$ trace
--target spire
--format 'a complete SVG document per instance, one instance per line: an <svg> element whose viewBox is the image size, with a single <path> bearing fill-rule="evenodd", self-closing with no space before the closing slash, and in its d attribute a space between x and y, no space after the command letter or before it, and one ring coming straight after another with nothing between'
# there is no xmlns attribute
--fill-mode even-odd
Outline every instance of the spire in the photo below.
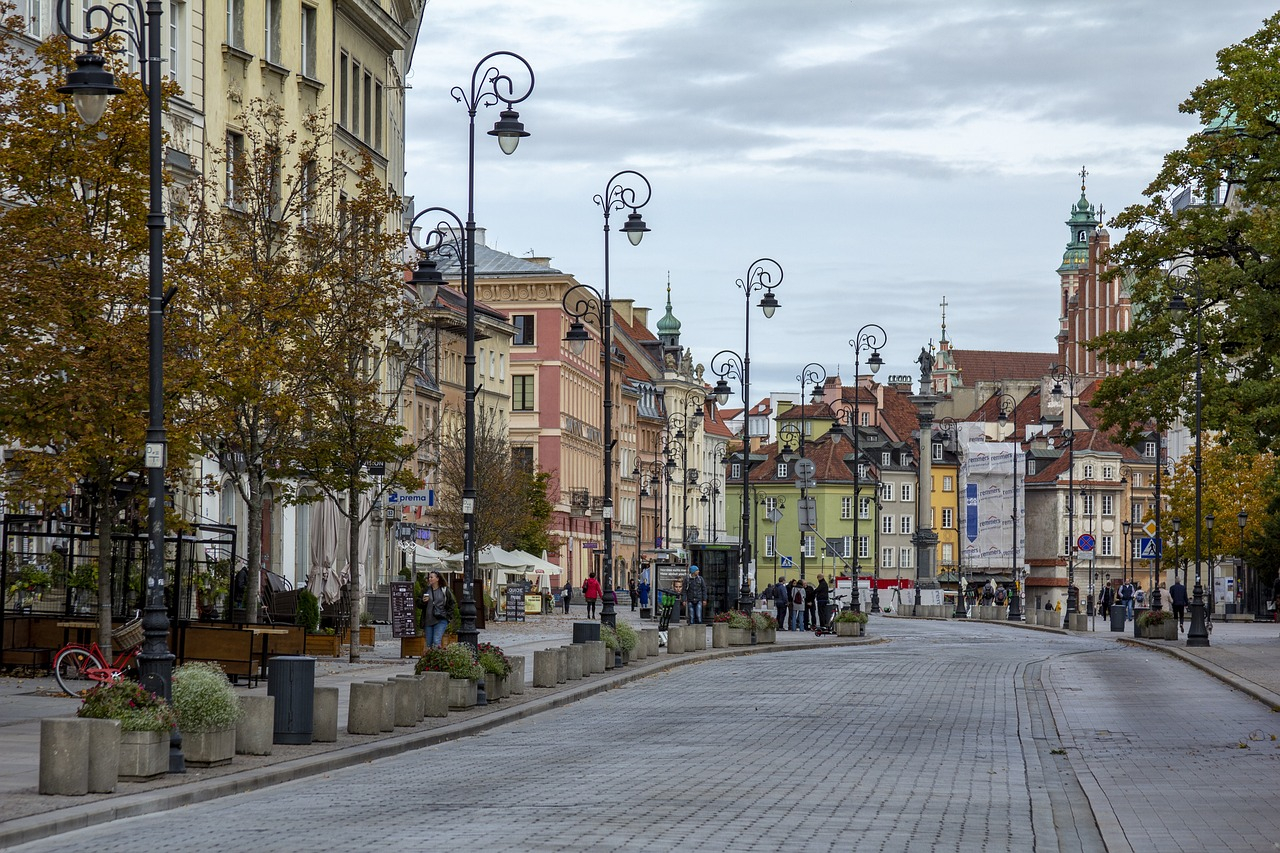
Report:
<svg viewBox="0 0 1280 853"><path fill-rule="evenodd" d="M946 332L946 312L947 302L945 294L942 299L941 306L942 311L940 344L944 350L949 343Z"/></svg>
<svg viewBox="0 0 1280 853"><path fill-rule="evenodd" d="M1087 189L1086 178L1089 173L1083 166L1079 173L1081 180L1081 194L1079 200L1072 206L1070 218L1065 222L1070 231L1070 238L1063 256L1062 263L1058 269L1059 274L1081 270L1087 264L1088 244L1101 222L1099 213L1088 200L1086 194Z"/></svg>
<svg viewBox="0 0 1280 853"><path fill-rule="evenodd" d="M681 323L673 314L671 295L670 273L668 272L667 290L666 313L657 323L658 337L665 346L675 347L679 345Z"/></svg>

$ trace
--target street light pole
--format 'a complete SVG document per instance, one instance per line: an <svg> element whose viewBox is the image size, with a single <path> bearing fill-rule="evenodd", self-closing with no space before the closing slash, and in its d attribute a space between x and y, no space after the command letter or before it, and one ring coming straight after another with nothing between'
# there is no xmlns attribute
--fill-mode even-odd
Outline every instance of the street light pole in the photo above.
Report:
<svg viewBox="0 0 1280 853"><path fill-rule="evenodd" d="M475 619L476 609L473 588L475 575L476 455L476 382L475 231L474 195L475 177L475 118L479 107L504 103L505 107L488 135L495 136L503 153L509 155L515 152L521 138L529 136L513 106L528 98L534 89L534 71L523 57L509 51L498 51L484 56L474 68L469 89L454 87L449 93L466 108L468 116L467 213L465 227L464 289L466 302L464 372L465 376L464 481L462 496L463 540L463 588L459 608L460 616L459 641L475 648L479 644ZM516 60L528 74L528 86L518 95L514 79L497 66L499 58Z"/></svg>
<svg viewBox="0 0 1280 853"><path fill-rule="evenodd" d="M796 378L801 387L800 403L801 423L798 444L800 459L805 459L807 418L806 409L806 387L813 386L815 397L825 383L827 375L824 367L817 363L808 363L804 367ZM804 582L806 575L806 556L803 539L805 532L802 528L800 532L801 540L799 574L800 580ZM802 486L800 493L800 501L804 504L808 495L807 488Z"/></svg>
<svg viewBox="0 0 1280 853"><path fill-rule="evenodd" d="M138 662L141 683L148 691L169 701L172 697L173 655L167 646L170 624L165 602L165 468L167 460L167 442L164 418L163 351L164 309L171 294L165 294L163 271L165 218L163 208L163 90L161 60L162 4L159 0L146 0L145 21L138 16L138 1L94 5L85 10L81 35L71 22L71 0L58 0L56 9L59 31L86 51L74 58L76 68L57 91L71 96L77 112L87 125L94 125L104 114L109 96L123 93L97 47L120 35L136 47L141 69L142 84L148 97L149 205L147 221L148 237L148 420L144 458L148 481L148 554L143 618L144 640ZM185 773L180 734L175 727L171 737L169 773Z"/></svg>
<svg viewBox="0 0 1280 853"><path fill-rule="evenodd" d="M1067 495L1068 525L1068 581L1067 604L1062 627L1069 628L1071 615L1075 613L1078 606L1078 594L1074 581L1075 568L1074 509L1074 429L1070 426L1074 418L1074 404L1076 388L1076 376L1066 364L1056 367L1050 372L1055 384L1050 394L1060 401L1063 395L1062 382L1068 382L1070 389L1063 416L1063 437L1068 443L1069 484Z"/></svg>
<svg viewBox="0 0 1280 853"><path fill-rule="evenodd" d="M1018 436L1017 401L1012 395L1003 392L998 395L1000 409L997 419L1002 426L1011 419L1013 428L1012 459L1012 574L1015 585L1007 617L1007 621L1022 621L1022 611L1021 602L1023 591L1018 563L1018 450L1021 442Z"/></svg>
<svg viewBox="0 0 1280 853"><path fill-rule="evenodd" d="M637 245L649 230L638 211L650 201L651 188L647 178L633 170L623 170L610 177L604 193L594 196L594 201L603 211L604 257L604 278L603 293L586 284L578 284L568 290L561 299L564 309L573 320L565 338L576 354L581 355L589 338L583 320L594 316L600 323L602 339L603 383L603 488L602 515L604 544L601 623L612 627L616 626L616 610L614 605L613 504L613 455L612 338L612 308L610 284L610 214L615 210L630 209L627 220L621 229L627 236L632 245Z"/></svg>
<svg viewBox="0 0 1280 853"><path fill-rule="evenodd" d="M854 365L855 369L853 431L854 455L854 514L853 537L854 567L850 607L851 611L860 612L861 608L859 584L861 552L859 533L859 521L861 513L861 489L862 485L860 447L860 374L862 359L861 353L864 348L871 348L867 364L873 376L884 363L879 351L887 342L887 335L884 328L872 322L862 326L848 343L854 349Z"/></svg>
<svg viewBox="0 0 1280 853"><path fill-rule="evenodd" d="M750 459L750 321L751 295L763 289L764 294L758 304L767 319L772 317L779 305L773 290L780 286L785 273L777 261L762 257L751 264L745 277L734 282L745 295L744 348L741 356L729 350L722 350L712 358L712 368L719 378L712 393L722 407L733 392L727 381L728 376L739 378L741 382L743 406L742 442L743 440L741 511L740 560L741 584L737 609L750 612L752 600L751 576L750 505L748 498Z"/></svg>
<svg viewBox="0 0 1280 853"><path fill-rule="evenodd" d="M957 552L961 552L961 540L959 531L960 515L959 461L960 457L958 423L953 417L944 417L937 420L943 446L950 445L957 458L957 477L955 483L955 490L957 494L956 513L953 524L956 534L956 546ZM967 608L965 604L964 591L961 584L962 575L960 563L956 562L956 605L952 613L952 618L959 619L967 618Z"/></svg>
<svg viewBox="0 0 1280 853"><path fill-rule="evenodd" d="M1237 514L1239 529L1239 557L1236 578L1237 590L1244 584L1246 573L1244 557L1244 531L1247 524L1247 512L1243 509ZM1242 593L1238 592L1236 597L1241 603L1246 612L1250 605L1250 599L1253 595L1253 584L1251 579Z"/></svg>

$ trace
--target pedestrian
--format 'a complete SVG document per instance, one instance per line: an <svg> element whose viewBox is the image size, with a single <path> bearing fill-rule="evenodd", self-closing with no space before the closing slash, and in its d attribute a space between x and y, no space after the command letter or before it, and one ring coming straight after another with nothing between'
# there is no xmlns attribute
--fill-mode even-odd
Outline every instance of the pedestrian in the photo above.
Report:
<svg viewBox="0 0 1280 853"><path fill-rule="evenodd" d="M649 606L650 585L647 578L641 580L638 585L638 588L641 607L647 610Z"/></svg>
<svg viewBox="0 0 1280 853"><path fill-rule="evenodd" d="M572 600L573 589L571 583L566 582L561 591L561 595L564 612L567 616L570 612L570 607Z"/></svg>
<svg viewBox="0 0 1280 853"><path fill-rule="evenodd" d="M634 577L629 580L628 590L632 612L636 611L638 604L638 584Z"/></svg>
<svg viewBox="0 0 1280 853"><path fill-rule="evenodd" d="M792 587L791 596L790 622L791 630L798 631L802 629L805 609L805 592L804 585L802 581L797 580Z"/></svg>
<svg viewBox="0 0 1280 853"><path fill-rule="evenodd" d="M699 566L691 565L689 569L689 579L684 588L684 593L689 625L702 624L703 610L707 597L706 581L701 576Z"/></svg>
<svg viewBox="0 0 1280 853"><path fill-rule="evenodd" d="M1280 573L1273 583L1272 594L1272 621L1276 621L1277 618L1280 618Z"/></svg>
<svg viewBox="0 0 1280 853"><path fill-rule="evenodd" d="M593 571L583 585L583 591L587 606L587 618L594 619L596 615L596 605L601 596L601 586Z"/></svg>
<svg viewBox="0 0 1280 853"><path fill-rule="evenodd" d="M823 575L818 575L818 584L815 590L815 595L817 606L817 613L819 621L819 627L825 628L829 620L830 596L830 589Z"/></svg>
<svg viewBox="0 0 1280 853"><path fill-rule="evenodd" d="M1119 595L1121 604L1125 606L1126 612L1126 621L1131 621L1133 617L1134 599L1135 589L1131 580L1126 579L1120 588Z"/></svg>
<svg viewBox="0 0 1280 853"><path fill-rule="evenodd" d="M1111 607L1115 601L1115 592L1109 582L1102 588L1100 595L1100 605L1103 615L1109 616Z"/></svg>
<svg viewBox="0 0 1280 853"><path fill-rule="evenodd" d="M1134 605L1138 608L1142 608L1146 606L1146 593L1141 587L1140 582L1134 580Z"/></svg>
<svg viewBox="0 0 1280 853"><path fill-rule="evenodd" d="M1188 602L1186 587L1179 578L1175 576L1175 582L1169 589L1171 608L1173 615L1177 620L1180 633L1184 625L1185 613Z"/></svg>
<svg viewBox="0 0 1280 853"><path fill-rule="evenodd" d="M789 605L789 591L784 577L779 577L773 588L773 598L779 630L789 630L787 622L787 613Z"/></svg>
<svg viewBox="0 0 1280 853"><path fill-rule="evenodd" d="M424 612L423 620L427 645L431 647L438 647L442 646L445 633L452 616L454 600L451 591L444 584L442 576L438 571L429 571L427 575L427 590L423 592L422 600L419 606Z"/></svg>
<svg viewBox="0 0 1280 853"><path fill-rule="evenodd" d="M804 627L806 631L816 629L818 624L817 619L817 598L816 589L812 583L806 583L805 590Z"/></svg>

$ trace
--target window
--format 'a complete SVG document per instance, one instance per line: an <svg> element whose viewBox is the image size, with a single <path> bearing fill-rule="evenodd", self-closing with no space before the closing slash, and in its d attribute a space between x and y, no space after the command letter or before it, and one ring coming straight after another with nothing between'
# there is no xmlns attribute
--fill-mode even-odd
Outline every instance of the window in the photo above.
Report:
<svg viewBox="0 0 1280 853"><path fill-rule="evenodd" d="M892 484L885 483L880 485L879 490L879 496L882 501L891 501L895 500L895 491Z"/></svg>
<svg viewBox="0 0 1280 853"><path fill-rule="evenodd" d="M1101 470L1102 472L1102 480L1112 480L1114 476L1114 466L1102 466Z"/></svg>
<svg viewBox="0 0 1280 853"><path fill-rule="evenodd" d="M881 564L882 568L893 568L895 564L895 549L892 547L883 547L881 553Z"/></svg>
<svg viewBox="0 0 1280 853"><path fill-rule="evenodd" d="M300 46L301 74L312 79L316 78L316 67L317 11L315 7L304 4L301 7L301 42Z"/></svg>
<svg viewBox="0 0 1280 853"><path fill-rule="evenodd" d="M225 43L233 47L244 49L244 6L245 0L227 0L226 30Z"/></svg>
<svg viewBox="0 0 1280 853"><path fill-rule="evenodd" d="M954 481L952 475L943 475L943 481L942 492L950 492L954 490Z"/></svg>
<svg viewBox="0 0 1280 853"><path fill-rule="evenodd" d="M1094 467L1090 464L1085 464L1082 469L1082 478L1086 480L1090 480L1094 478Z"/></svg>
<svg viewBox="0 0 1280 853"><path fill-rule="evenodd" d="M858 553L858 560L870 558L870 536L859 536Z"/></svg>
<svg viewBox="0 0 1280 853"><path fill-rule="evenodd" d="M1114 496L1110 494L1105 494L1101 496L1101 507L1103 516L1110 516L1114 515Z"/></svg>
<svg viewBox="0 0 1280 853"><path fill-rule="evenodd" d="M534 410L534 377L530 375L512 375L512 410L526 412Z"/></svg>
<svg viewBox="0 0 1280 853"><path fill-rule="evenodd" d="M237 177L244 165L244 136L236 131L227 131L225 156L226 164L226 201L229 206L237 206L239 199Z"/></svg>
<svg viewBox="0 0 1280 853"><path fill-rule="evenodd" d="M776 556L775 547L775 536L770 534L765 536L764 543L764 556L767 558L771 558Z"/></svg>
<svg viewBox="0 0 1280 853"><path fill-rule="evenodd" d="M1082 495L1082 515L1089 516L1093 515L1095 511L1095 495L1091 492L1084 492Z"/></svg>
<svg viewBox="0 0 1280 853"><path fill-rule="evenodd" d="M913 564L913 549L910 547L903 547L899 549L899 564L901 568L911 568Z"/></svg>
<svg viewBox="0 0 1280 853"><path fill-rule="evenodd" d="M180 84L184 84L186 77L185 60L189 45L186 35L186 3L182 0L171 0L168 9L168 74L171 79Z"/></svg>
<svg viewBox="0 0 1280 853"><path fill-rule="evenodd" d="M264 56L268 61L278 65L281 63L281 10L282 0L265 0L264 7Z"/></svg>
<svg viewBox="0 0 1280 853"><path fill-rule="evenodd" d="M302 227L309 227L313 221L316 180L316 165L314 161L309 161L302 166L300 181L300 216ZM420 368L425 368L425 363L420 363ZM422 355L426 355L425 348Z"/></svg>
<svg viewBox="0 0 1280 853"><path fill-rule="evenodd" d="M866 496L861 496L859 499L859 519L869 519L871 516L871 498Z"/></svg>
<svg viewBox="0 0 1280 853"><path fill-rule="evenodd" d="M516 446L511 448L512 465L514 469L528 473L533 473L534 469L533 448L528 446Z"/></svg>
<svg viewBox="0 0 1280 853"><path fill-rule="evenodd" d="M868 477L868 466L864 463L859 463L857 467L857 479L859 482Z"/></svg>
<svg viewBox="0 0 1280 853"><path fill-rule="evenodd" d="M1102 535L1099 540L1100 555L1104 557L1109 557L1114 556L1113 541L1113 537L1109 535Z"/></svg>
<svg viewBox="0 0 1280 853"><path fill-rule="evenodd" d="M1130 512L1130 520L1136 520L1141 519L1144 515L1145 510L1144 503L1140 501L1135 501L1131 503Z"/></svg>
<svg viewBox="0 0 1280 853"><path fill-rule="evenodd" d="M740 480L742 476L742 467L740 462L733 462L730 467L730 478L734 480Z"/></svg>
<svg viewBox="0 0 1280 853"><path fill-rule="evenodd" d="M844 536L842 539L842 547L840 556L847 558L852 557L852 536Z"/></svg>
<svg viewBox="0 0 1280 853"><path fill-rule="evenodd" d="M859 416L859 421L860 425L865 426L870 425L870 412L861 412Z"/></svg>
<svg viewBox="0 0 1280 853"><path fill-rule="evenodd" d="M373 145L376 150L381 151L383 144L383 134L384 88L380 82L375 82L374 93L374 114Z"/></svg>
<svg viewBox="0 0 1280 853"><path fill-rule="evenodd" d="M348 127L349 83L349 56L345 51L340 54L339 69L339 97L337 121L340 127Z"/></svg>
<svg viewBox="0 0 1280 853"><path fill-rule="evenodd" d="M900 489L901 500L905 502L909 502L913 500L913 484L909 483L902 483Z"/></svg>
<svg viewBox="0 0 1280 853"><path fill-rule="evenodd" d="M894 517L891 515L884 515L881 519L881 534L892 534L894 530Z"/></svg>
<svg viewBox="0 0 1280 853"><path fill-rule="evenodd" d="M1146 458L1152 459L1156 458L1157 452L1156 454L1157 443L1154 441L1146 441L1143 445L1143 456Z"/></svg>
<svg viewBox="0 0 1280 853"><path fill-rule="evenodd" d="M779 479L785 479L788 475L788 466L786 462L778 462L776 468L776 477Z"/></svg>
<svg viewBox="0 0 1280 853"><path fill-rule="evenodd" d="M371 138L373 100L372 95L372 75L366 71L362 78L362 97L363 109L361 127L362 138L368 143Z"/></svg>
<svg viewBox="0 0 1280 853"><path fill-rule="evenodd" d="M954 549L952 543L941 543L940 552L941 563L945 566L949 566L954 565Z"/></svg>
<svg viewBox="0 0 1280 853"><path fill-rule="evenodd" d="M841 498L840 518L843 520L848 520L852 518L853 506L853 500L851 496L845 496Z"/></svg>
<svg viewBox="0 0 1280 853"><path fill-rule="evenodd" d="M513 345L525 346L530 346L534 344L534 315L513 315L512 322L516 329L516 333L513 341Z"/></svg>
<svg viewBox="0 0 1280 853"><path fill-rule="evenodd" d="M943 508L942 513L941 527L944 529L951 529L954 525L954 511L950 508Z"/></svg>
<svg viewBox="0 0 1280 853"><path fill-rule="evenodd" d="M351 99L351 110L347 129L359 137L361 119L360 104L361 68L359 63L352 59L350 77Z"/></svg>
<svg viewBox="0 0 1280 853"><path fill-rule="evenodd" d="M939 442L932 443L932 461L941 461L943 458L943 445Z"/></svg>
<svg viewBox="0 0 1280 853"><path fill-rule="evenodd" d="M910 514L900 516L899 533L904 535L911 534L913 521Z"/></svg>
<svg viewBox="0 0 1280 853"><path fill-rule="evenodd" d="M812 558L816 555L815 544L815 537L807 533L803 538L803 553L806 558Z"/></svg>
<svg viewBox="0 0 1280 853"><path fill-rule="evenodd" d="M883 451L881 455L881 464L887 466L891 464L891 451Z"/></svg>
<svg viewBox="0 0 1280 853"><path fill-rule="evenodd" d="M38 39L42 38L44 33L44 24L42 12L42 0L19 0L15 13L24 16L25 30L28 35Z"/></svg>

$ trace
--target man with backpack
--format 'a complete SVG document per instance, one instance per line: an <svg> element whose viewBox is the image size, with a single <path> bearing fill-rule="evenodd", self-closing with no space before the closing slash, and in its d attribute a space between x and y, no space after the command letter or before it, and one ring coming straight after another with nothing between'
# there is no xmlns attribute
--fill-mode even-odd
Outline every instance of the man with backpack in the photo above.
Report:
<svg viewBox="0 0 1280 853"><path fill-rule="evenodd" d="M693 625L702 623L703 610L707 597L707 589L705 580L701 575L698 565L691 565L689 569L689 578L684 588L684 593L688 618L688 624Z"/></svg>
<svg viewBox="0 0 1280 853"><path fill-rule="evenodd" d="M774 603L777 614L778 630L789 630L787 619L787 613L790 602L789 590L786 585L785 578L780 577L772 589Z"/></svg>
<svg viewBox="0 0 1280 853"><path fill-rule="evenodd" d="M1131 581L1126 579L1119 590L1120 602L1126 609L1126 621L1132 621L1134 614L1134 598L1135 590Z"/></svg>

